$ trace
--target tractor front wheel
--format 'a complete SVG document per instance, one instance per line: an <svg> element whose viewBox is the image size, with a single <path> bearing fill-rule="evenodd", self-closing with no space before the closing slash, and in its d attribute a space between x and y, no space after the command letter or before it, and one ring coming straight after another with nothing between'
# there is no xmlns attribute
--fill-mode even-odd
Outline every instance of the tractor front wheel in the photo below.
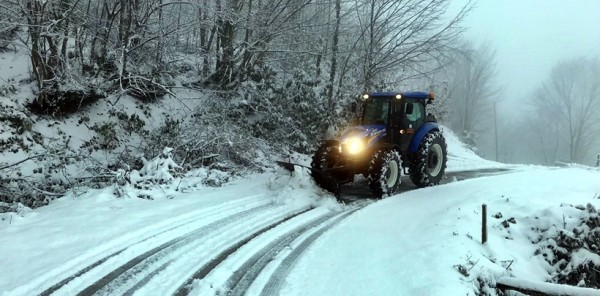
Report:
<svg viewBox="0 0 600 296"><path fill-rule="evenodd" d="M375 153L369 165L368 184L373 194L378 198L382 198L384 194L391 195L397 191L401 182L401 173L402 169L400 156L397 151L389 149L381 149Z"/></svg>
<svg viewBox="0 0 600 296"><path fill-rule="evenodd" d="M336 196L340 196L340 186L338 182L339 176L324 172L325 170L333 168L339 165L340 157L338 146L328 143L324 143L316 150L312 158L311 167L311 175L318 186L332 193Z"/></svg>
<svg viewBox="0 0 600 296"><path fill-rule="evenodd" d="M420 144L418 149L413 158L409 167L410 177L414 184L419 187L425 187L439 184L444 174L446 168L447 154L447 146L444 137L440 131L432 131L426 135Z"/></svg>
<svg viewBox="0 0 600 296"><path fill-rule="evenodd" d="M322 170L334 167L339 157L339 151L337 150L337 146L328 143L324 143L316 150L312 158L311 166L313 169Z"/></svg>

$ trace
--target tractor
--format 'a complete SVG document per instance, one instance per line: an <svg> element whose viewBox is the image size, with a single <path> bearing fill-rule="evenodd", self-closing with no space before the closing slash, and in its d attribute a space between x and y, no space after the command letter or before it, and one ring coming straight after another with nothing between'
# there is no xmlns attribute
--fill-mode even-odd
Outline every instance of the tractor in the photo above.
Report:
<svg viewBox="0 0 600 296"><path fill-rule="evenodd" d="M401 182L401 175L407 171L412 182L418 187L432 186L439 184L446 168L447 145L434 115L426 113L426 107L435 100L435 93L417 92L377 92L362 95L362 106L357 125L347 128L338 139L323 140L312 158L310 168L311 174L318 185L339 197L341 184L353 182L356 175L362 174L367 180L370 190L375 197L381 198L385 195L391 195L397 191ZM289 170L296 164L277 162ZM357 103L352 103L352 112L357 113Z"/></svg>

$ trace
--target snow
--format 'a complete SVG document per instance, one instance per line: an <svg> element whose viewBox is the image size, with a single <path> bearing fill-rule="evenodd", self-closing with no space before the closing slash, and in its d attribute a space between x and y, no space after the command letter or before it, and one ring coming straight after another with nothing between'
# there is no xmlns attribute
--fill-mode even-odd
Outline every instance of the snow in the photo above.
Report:
<svg viewBox="0 0 600 296"><path fill-rule="evenodd" d="M294 263L281 287L281 295L476 295L480 280L493 287L496 278L512 276L522 283L526 281L544 282L558 271L542 257L554 255L542 246L557 244L551 240L541 243L540 230L547 236L557 233L556 227L565 224L572 230L584 214L574 206L590 204L598 207L600 188L598 169L573 165L562 168L502 164L481 158L467 148L451 130L443 128L448 147L448 173L487 169L491 172L485 176L397 194L382 201L360 200L348 205L340 204L328 193L316 187L306 169L291 173L279 169L238 178L232 181L230 174L214 169L200 169L184 175L170 157L171 149L165 148L162 154L150 160L142 159L144 167L126 176L132 184L72 192L36 210L17 205L16 212L0 214L0 295L36 295L67 277L110 254L117 254L100 265L115 269L137 255L150 251L174 237L190 235L197 229L228 218L241 211L264 206L264 211L232 225L181 248L156 262L173 261L172 265L139 290L140 294L168 294L192 274L185 267L198 266L231 245L235 237L242 237L254 227L260 227L291 213L310 208L314 209L258 236L229 257L203 280L194 282L192 294L211 295L225 291L227 278L257 251L301 224L323 216L340 217L345 211L364 205L368 205L329 228L320 226L303 233L273 258L249 289L248 295L258 295L278 266L304 239L324 231ZM28 96L27 86L16 84L26 77L29 56L9 52L0 56L0 83L22 88L6 106L16 106L18 101ZM61 134L73 135L68 144L77 148L90 139L87 129L75 117L51 124L34 124L33 130L61 142ZM104 275L105 269L84 274L76 278L57 294L74 294ZM579 249L566 264L573 269L586 262L600 263L600 256ZM488 242L483 245L479 242L481 227L481 206L484 202L488 207ZM161 108L190 109L201 102L189 99ZM136 110L136 103L126 100L116 100L115 111ZM88 126L105 122L106 114L89 111ZM187 98L204 97L203 93L182 88L174 90L179 96ZM152 109L153 116L145 116L151 128L161 125L160 111ZM305 155L293 155L290 161L307 164L311 161ZM11 156L10 162L28 157L24 152ZM152 270L142 270L131 278L145 277ZM492 218L499 212L503 218Z"/></svg>
<svg viewBox="0 0 600 296"><path fill-rule="evenodd" d="M9 51L0 55L0 83L17 82L21 80L30 77L26 74L28 74L29 62L30 58L26 51Z"/></svg>
<svg viewBox="0 0 600 296"><path fill-rule="evenodd" d="M546 283L535 282L524 280L520 280L513 278L501 278L497 281L503 284L508 285L519 288L524 288L528 290L547 294L548 295L558 295L581 296L595 296L599 295L600 291L595 289L587 288L574 287L566 285L561 285Z"/></svg>
<svg viewBox="0 0 600 296"><path fill-rule="evenodd" d="M511 169L501 174L469 179L401 193L377 202L365 200L366 206L324 232L294 263L280 289L283 295L476 295L480 279L493 286L497 278L510 276L522 281L545 282L557 271L535 252L540 246L540 228L549 235L564 224L570 229L576 226L582 213L575 206L589 204L599 207L600 171L586 167L553 168L536 166L511 166L482 159L464 147L447 128L444 134L448 143L448 172L496 168ZM119 266L137 254L146 252L176 236L192 233L196 229L229 217L232 213L258 206L268 207L261 213L183 248L160 260L172 260L174 264L140 290L140 294L167 293L191 275L185 268L202 264L253 229L299 210L313 208L304 218L304 222L329 213L337 217L354 205L341 205L330 195L315 186L306 171L289 172L280 170L238 178L218 188L198 185L195 190L182 193L177 184L192 184L213 174L216 182L224 177L218 172L199 170L184 176L173 174L177 164L171 163L166 149L163 157L147 161L141 175L132 178L140 181L159 178L168 184L151 187L141 191L130 186L105 188L66 196L35 210L23 208L17 213L5 213L0 215L0 270L5 271L0 276L0 295L34 295L90 264L134 243L135 247L117 255L102 264ZM228 258L202 281L194 282L193 294L208 295L222 292L231 273L255 252L301 223L303 219L293 219L257 237ZM318 232L319 228L306 232L273 258L249 289L249 295L259 295L262 287L288 254L298 247L302 239ZM104 274L99 271L74 279L61 294L75 293ZM488 243L480 244L482 203L488 204ZM574 266L590 260L600 262L599 255L578 250L569 263ZM153 200L136 198L142 192ZM116 188L126 193L116 198ZM142 277L151 271L147 270L134 276Z"/></svg>
<svg viewBox="0 0 600 296"><path fill-rule="evenodd" d="M533 255L535 249L527 237L532 234L530 227L538 225L536 217L543 217L543 213L552 214L550 221L562 224L560 213L555 210L565 200L574 203L599 202L592 199L595 192L600 192L599 173L576 169L555 170L543 168L534 168L521 172L469 180L403 193L374 204L362 210L325 235L306 253L289 279L285 295L422 295L464 295L473 289L472 277L462 281L454 266L469 261L478 262L474 267L475 271L490 269L501 274L505 273L490 258L497 262L508 260L514 261L511 267L516 276L526 279L544 281L548 274L540 267ZM489 215L500 211L506 218L515 217L517 222L508 229L500 226L500 219L488 218L488 243L480 245L481 203L487 203ZM324 281L323 275L338 275Z"/></svg>
<svg viewBox="0 0 600 296"><path fill-rule="evenodd" d="M473 170L485 168L506 168L508 165L484 159L475 154L472 150L468 149L466 145L460 141L457 135L450 129L443 127L442 131L448 147L447 154L448 152L447 172Z"/></svg>

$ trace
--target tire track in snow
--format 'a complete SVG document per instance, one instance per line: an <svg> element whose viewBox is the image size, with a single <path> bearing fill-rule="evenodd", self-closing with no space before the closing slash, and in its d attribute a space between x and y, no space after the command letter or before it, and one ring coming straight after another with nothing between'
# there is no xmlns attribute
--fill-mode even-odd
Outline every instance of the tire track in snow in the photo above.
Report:
<svg viewBox="0 0 600 296"><path fill-rule="evenodd" d="M226 295L244 295L252 283L268 263L279 253L305 232L324 223L338 214L339 213L328 213L324 215L297 227L287 232L256 253L249 259L242 264L228 279L226 286L229 291Z"/></svg>
<svg viewBox="0 0 600 296"><path fill-rule="evenodd" d="M313 242L325 232L361 208L363 207L351 210L340 215L331 222L325 226L316 231L305 239L296 247L293 250L281 263L275 270L262 290L260 296L278 295L282 285L285 279L300 256Z"/></svg>
<svg viewBox="0 0 600 296"><path fill-rule="evenodd" d="M159 236L186 226L195 222L200 218L204 218L227 211L238 208L247 207L249 202L262 195L253 195L245 198L237 199L233 201L220 204L198 211L190 217L177 221L163 227L160 227L161 230L143 239L131 244L105 256L91 264L81 269L70 276L55 284L40 293L41 296L48 296L59 290L70 282L102 264L108 260L119 255L128 249L141 244Z"/></svg>
<svg viewBox="0 0 600 296"><path fill-rule="evenodd" d="M244 228L250 225L258 225L254 227L259 227L264 224L265 217L275 217L272 219L277 221L283 219L288 215L297 215L299 211L307 211L305 210L294 209L290 212L286 211L282 211L282 207L275 206L259 213L254 213L241 219L236 219L231 221L226 225L219 225L219 229L213 229L197 235L197 238L190 238L190 240L183 242L178 246L173 246L172 250L164 250L159 253L151 255L138 264L119 275L108 284L101 288L96 294L105 295L112 295L116 294L131 295L138 289L142 287L154 277L178 259L185 258L190 258L185 256L196 251L213 247L213 245L206 242L215 239L220 239L224 236L226 237L232 233L244 233Z"/></svg>
<svg viewBox="0 0 600 296"><path fill-rule="evenodd" d="M262 211L277 207L274 203L270 203L246 210L213 222L194 231L183 236L178 237L133 258L128 261L104 276L76 295L92 295L99 291L120 276L141 263L146 263L141 266L143 267L155 261L150 262L146 259L152 259L156 255L161 256L166 256L171 252L195 240L212 231L217 230L238 222L243 219L254 215Z"/></svg>
<svg viewBox="0 0 600 296"><path fill-rule="evenodd" d="M313 208L306 208L298 212L269 224L253 232L218 254L212 259L201 267L182 285L178 288L174 294L178 296L183 295L188 295L191 290L193 280L202 279L206 276L229 256L234 253L249 242L264 233L293 218L310 211Z"/></svg>

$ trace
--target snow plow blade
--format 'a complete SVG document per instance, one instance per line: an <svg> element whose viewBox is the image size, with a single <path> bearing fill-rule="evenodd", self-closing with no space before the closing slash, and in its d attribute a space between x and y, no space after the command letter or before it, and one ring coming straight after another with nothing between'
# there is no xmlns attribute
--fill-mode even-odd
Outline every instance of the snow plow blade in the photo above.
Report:
<svg viewBox="0 0 600 296"><path fill-rule="evenodd" d="M330 174L326 172L309 167L304 165L279 161L275 161L278 165L290 172L295 172L295 166L301 167L310 170L312 176L318 186L334 194L338 199L340 196L340 185L338 181Z"/></svg>

